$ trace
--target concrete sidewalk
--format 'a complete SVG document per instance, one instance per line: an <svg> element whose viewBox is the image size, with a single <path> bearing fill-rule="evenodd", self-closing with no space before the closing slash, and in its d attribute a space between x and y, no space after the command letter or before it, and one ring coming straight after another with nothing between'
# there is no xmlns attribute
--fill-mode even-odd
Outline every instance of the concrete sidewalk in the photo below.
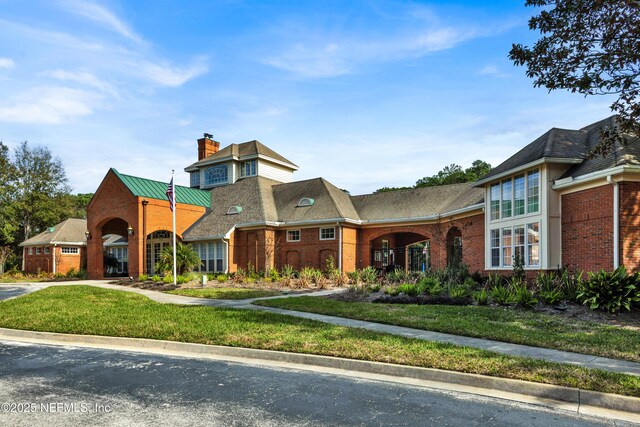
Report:
<svg viewBox="0 0 640 427"><path fill-rule="evenodd" d="M344 291L344 289L321 291L317 292L240 300L217 300L176 295L112 284L107 281L83 281L73 282L40 283L36 285L22 284L11 284L12 287L30 286L41 289L51 286L73 285L84 284L102 288L132 292L146 296L156 302L163 303L257 310L298 317L346 327L357 328L411 338L483 349L509 355L526 357L553 362L570 364L607 371L622 373L640 376L640 363L563 351L508 343L498 341L467 337L371 322L297 311L253 305L253 301L269 299L305 296L321 296Z"/></svg>

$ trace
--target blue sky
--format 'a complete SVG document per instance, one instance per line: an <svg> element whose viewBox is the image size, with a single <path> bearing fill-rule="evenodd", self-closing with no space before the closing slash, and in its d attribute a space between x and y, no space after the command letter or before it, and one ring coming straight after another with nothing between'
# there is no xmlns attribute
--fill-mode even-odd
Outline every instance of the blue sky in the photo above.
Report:
<svg viewBox="0 0 640 427"><path fill-rule="evenodd" d="M197 160L196 139L208 131L223 145L257 139L299 165L297 180L321 176L356 195L385 186L407 186L453 162L466 167L479 158L496 165L551 127L578 128L610 115L608 98L585 98L580 95L535 88L522 67L515 68L506 56L514 41L531 45L537 36L526 28L529 16L536 11L517 1L404 2L400 1L172 1L0 0L0 139L12 148L22 141L48 146L64 163L74 192L94 192L110 166L128 174L166 181L175 168L177 183L188 185L188 176L182 168Z"/></svg>

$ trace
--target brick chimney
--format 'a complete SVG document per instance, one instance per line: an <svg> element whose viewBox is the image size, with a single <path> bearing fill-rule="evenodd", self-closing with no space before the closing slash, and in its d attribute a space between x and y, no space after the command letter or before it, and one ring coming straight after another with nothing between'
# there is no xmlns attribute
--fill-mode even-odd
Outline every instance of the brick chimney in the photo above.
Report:
<svg viewBox="0 0 640 427"><path fill-rule="evenodd" d="M198 161L203 159L219 151L220 143L212 139L214 136L208 133L204 133L204 137L197 140L198 144Z"/></svg>

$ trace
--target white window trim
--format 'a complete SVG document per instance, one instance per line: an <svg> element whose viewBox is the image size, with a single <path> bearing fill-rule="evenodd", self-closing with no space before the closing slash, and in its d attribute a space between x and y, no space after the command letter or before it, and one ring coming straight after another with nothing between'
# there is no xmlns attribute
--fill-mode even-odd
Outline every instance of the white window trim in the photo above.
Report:
<svg viewBox="0 0 640 427"><path fill-rule="evenodd" d="M36 255L41 255L42 253L42 247L36 247L36 252L35 250Z"/></svg>
<svg viewBox="0 0 640 427"><path fill-rule="evenodd" d="M324 241L331 240L335 240L335 227L324 227L319 229L319 240ZM333 232L333 237L327 238L323 238L322 235L323 230L332 230Z"/></svg>
<svg viewBox="0 0 640 427"><path fill-rule="evenodd" d="M28 255L33 255L33 247L28 247Z"/></svg>
<svg viewBox="0 0 640 427"><path fill-rule="evenodd" d="M222 164L213 165L206 167L203 171L203 175L201 178L201 188L207 188L225 185L229 184L232 180L233 171L229 164L224 163ZM227 177L226 181L221 181L213 183L207 183L207 170L211 168L216 168L219 167L226 167L227 171Z"/></svg>
<svg viewBox="0 0 640 427"><path fill-rule="evenodd" d="M294 230L287 230L286 233L286 241L289 242L300 242L301 240L301 233L300 229L296 229ZM296 240L290 239L290 232L298 232L298 239Z"/></svg>
<svg viewBox="0 0 640 427"><path fill-rule="evenodd" d="M62 246L61 249L61 254L70 255L77 255L81 252L80 251L78 247L66 246ZM64 251L67 250L66 252Z"/></svg>

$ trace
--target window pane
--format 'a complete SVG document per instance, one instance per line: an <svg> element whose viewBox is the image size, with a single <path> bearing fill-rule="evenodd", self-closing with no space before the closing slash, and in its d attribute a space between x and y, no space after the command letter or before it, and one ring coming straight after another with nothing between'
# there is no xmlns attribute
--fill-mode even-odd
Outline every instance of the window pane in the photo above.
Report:
<svg viewBox="0 0 640 427"><path fill-rule="evenodd" d="M511 180L507 180L502 182L502 218L512 217L512 184Z"/></svg>
<svg viewBox="0 0 640 427"><path fill-rule="evenodd" d="M540 175L538 170L534 170L536 171L529 172L527 178L527 188L528 208L528 212L530 213L539 211L539 195Z"/></svg>
<svg viewBox="0 0 640 427"><path fill-rule="evenodd" d="M499 206L500 208L500 184L495 184L491 186L490 193L490 219L493 220L500 218Z"/></svg>
<svg viewBox="0 0 640 427"><path fill-rule="evenodd" d="M514 215L521 215L525 214L525 180L524 175L514 177Z"/></svg>
<svg viewBox="0 0 640 427"><path fill-rule="evenodd" d="M491 258L491 267L500 267L500 229L490 230L490 236Z"/></svg>
<svg viewBox="0 0 640 427"><path fill-rule="evenodd" d="M528 251L527 252L528 259L527 260L527 264L531 266L536 266L540 265L539 248L539 223L527 224L527 247Z"/></svg>
<svg viewBox="0 0 640 427"><path fill-rule="evenodd" d="M514 228L514 256L519 257L523 264L526 262L524 255L525 243L525 226L518 226Z"/></svg>
<svg viewBox="0 0 640 427"><path fill-rule="evenodd" d="M190 186L193 187L199 187L200 185L200 173L199 171L197 172L192 172L190 175Z"/></svg>
<svg viewBox="0 0 640 427"><path fill-rule="evenodd" d="M512 265L512 232L511 228L502 228L502 255L503 253L502 265L507 267Z"/></svg>

